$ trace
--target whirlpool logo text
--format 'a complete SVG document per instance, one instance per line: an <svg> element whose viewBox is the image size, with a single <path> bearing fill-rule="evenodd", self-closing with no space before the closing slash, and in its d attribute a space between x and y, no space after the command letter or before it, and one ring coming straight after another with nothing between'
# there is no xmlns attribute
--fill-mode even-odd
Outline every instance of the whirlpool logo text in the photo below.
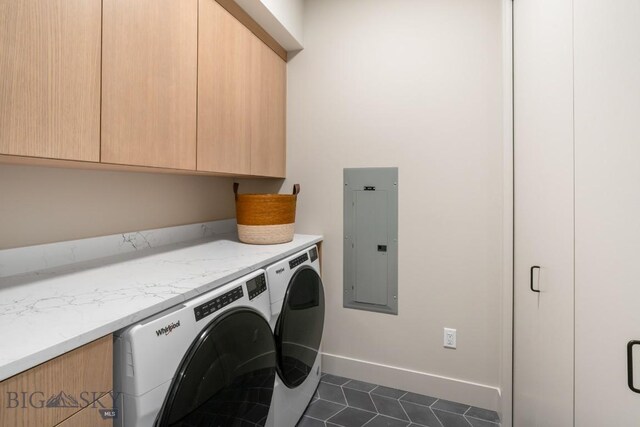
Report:
<svg viewBox="0 0 640 427"><path fill-rule="evenodd" d="M176 322L172 323L156 331L157 336L167 335L173 331L176 328L180 326L180 320Z"/></svg>

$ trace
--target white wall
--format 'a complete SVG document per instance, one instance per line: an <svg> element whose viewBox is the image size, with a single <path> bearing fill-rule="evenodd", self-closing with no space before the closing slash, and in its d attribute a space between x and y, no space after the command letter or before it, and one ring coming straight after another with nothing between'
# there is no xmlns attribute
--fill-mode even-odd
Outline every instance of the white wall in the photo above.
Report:
<svg viewBox="0 0 640 427"><path fill-rule="evenodd" d="M233 218L235 214L231 178L123 172L97 171L24 166L0 165L0 249L61 241L220 219Z"/></svg>
<svg viewBox="0 0 640 427"><path fill-rule="evenodd" d="M303 185L299 199L297 232L324 233L324 276L327 298L326 332L324 338L325 368L335 373L497 409L500 355L500 302L502 274L502 220L503 208L501 0L399 0L308 0L304 10L305 48L288 65L288 179L282 187L285 192L296 181ZM348 167L372 167L399 166L399 316L394 316L342 308L342 169ZM442 347L444 326L458 329L458 350L447 350Z"/></svg>
<svg viewBox="0 0 640 427"><path fill-rule="evenodd" d="M501 24L500 0L307 0L303 17L305 49L288 63L288 178L281 187L284 193L295 181L303 184L298 206L297 232L325 234L323 271L327 297L326 329L324 338L325 368L335 373L496 409L500 366L500 303L502 271L503 158ZM217 178L0 166L0 248L232 217L231 179ZM399 166L399 316L393 316L342 308L342 168L376 166ZM244 181L240 191L280 190L280 181ZM442 349L442 327L458 329L458 350Z"/></svg>

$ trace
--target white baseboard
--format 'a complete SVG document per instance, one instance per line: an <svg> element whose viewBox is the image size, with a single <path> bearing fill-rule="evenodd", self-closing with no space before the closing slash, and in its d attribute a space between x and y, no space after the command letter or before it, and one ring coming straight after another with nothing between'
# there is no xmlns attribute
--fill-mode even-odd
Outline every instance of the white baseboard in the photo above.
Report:
<svg viewBox="0 0 640 427"><path fill-rule="evenodd" d="M323 353L322 358L322 367L324 372L399 389L441 398L495 411L499 410L500 390L496 387L412 370L331 354Z"/></svg>

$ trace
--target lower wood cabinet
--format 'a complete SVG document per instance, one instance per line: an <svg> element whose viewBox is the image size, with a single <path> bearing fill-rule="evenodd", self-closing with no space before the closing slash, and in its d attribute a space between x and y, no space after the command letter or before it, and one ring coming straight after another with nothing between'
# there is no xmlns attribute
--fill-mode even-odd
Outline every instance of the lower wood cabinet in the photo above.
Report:
<svg viewBox="0 0 640 427"><path fill-rule="evenodd" d="M102 410L108 410L113 409L113 401L112 394L108 393L90 405L81 410L59 424L56 427L109 427L113 426L113 418L105 418L101 413Z"/></svg>
<svg viewBox="0 0 640 427"><path fill-rule="evenodd" d="M110 394L113 384L113 365L112 336L109 335L81 347L12 377L0 382L0 395L2 400L0 414L0 426L27 426L50 427L61 424L66 427L73 426L100 426L103 422L99 412L97 400L108 408L112 406L112 398Z"/></svg>

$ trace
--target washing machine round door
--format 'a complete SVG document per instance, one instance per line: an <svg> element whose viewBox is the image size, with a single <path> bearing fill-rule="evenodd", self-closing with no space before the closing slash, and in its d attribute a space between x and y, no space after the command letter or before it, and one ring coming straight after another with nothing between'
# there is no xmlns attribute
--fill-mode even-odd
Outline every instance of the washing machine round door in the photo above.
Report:
<svg viewBox="0 0 640 427"><path fill-rule="evenodd" d="M156 422L156 427L179 426L219 426L264 425L269 411L275 381L276 365L275 345L271 329L266 319L254 310L245 308L236 308L225 313L210 322L193 343L184 357L171 385Z"/></svg>
<svg viewBox="0 0 640 427"><path fill-rule="evenodd" d="M320 346L323 331L325 310L324 301L324 291L322 281L316 270L308 266L303 266L295 272L289 283L284 299L282 310L276 324L274 333L276 341L277 355L277 368L279 376L287 387L294 388L303 383L313 368Z"/></svg>

